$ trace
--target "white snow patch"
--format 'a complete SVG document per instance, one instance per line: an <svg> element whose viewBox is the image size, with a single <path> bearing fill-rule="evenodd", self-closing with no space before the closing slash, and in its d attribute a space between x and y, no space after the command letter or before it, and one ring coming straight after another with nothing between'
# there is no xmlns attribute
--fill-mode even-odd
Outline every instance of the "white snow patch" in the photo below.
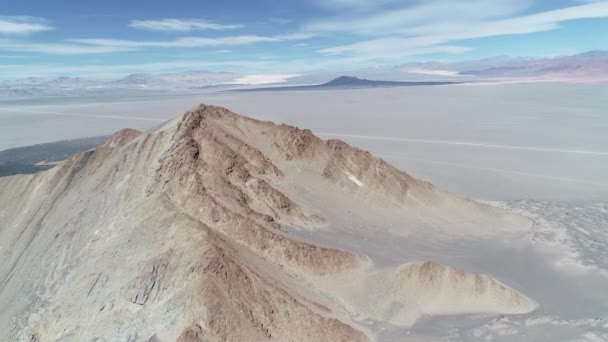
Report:
<svg viewBox="0 0 608 342"><path fill-rule="evenodd" d="M356 177L352 174L348 172L345 173L348 175L348 179L353 182L358 186L361 187L364 183L362 182Z"/></svg>

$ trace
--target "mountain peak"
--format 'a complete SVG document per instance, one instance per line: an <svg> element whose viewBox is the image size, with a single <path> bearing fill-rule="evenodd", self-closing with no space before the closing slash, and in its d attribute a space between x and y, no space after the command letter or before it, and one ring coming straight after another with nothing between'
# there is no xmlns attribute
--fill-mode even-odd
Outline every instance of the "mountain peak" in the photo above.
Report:
<svg viewBox="0 0 608 342"><path fill-rule="evenodd" d="M142 134L142 132L134 129L127 128L119 131L113 134L101 144L104 146L122 146L136 138Z"/></svg>
<svg viewBox="0 0 608 342"><path fill-rule="evenodd" d="M391 241L419 236L487 236L519 233L530 225L527 220L441 191L394 168L382 160L338 140L322 140L306 129L255 120L216 106L201 105L145 135L133 130L122 130L97 149L78 154L50 170L36 174L0 178L0 192L17 196L0 196L0 239L7 248L0 251L0 303L5 303L4 317L24 317L14 325L0 330L2 340L55 340L78 335L81 340L120 339L116 332L146 339L164 332L181 340L330 340L367 341L372 339L356 320L360 317L403 327L410 326L423 315L475 312L524 313L535 309L535 302L486 275L471 274L431 260L403 263L401 255L391 264L378 262L361 241ZM435 298L448 294L455 300L438 302ZM39 293L52 294L52 301L40 300ZM319 235L328 237L321 244L315 240Z"/></svg>
<svg viewBox="0 0 608 342"><path fill-rule="evenodd" d="M357 84L361 82L367 81L368 80L358 78L353 76L348 76L344 75L336 78L324 84L324 85L328 86L333 85L350 85Z"/></svg>

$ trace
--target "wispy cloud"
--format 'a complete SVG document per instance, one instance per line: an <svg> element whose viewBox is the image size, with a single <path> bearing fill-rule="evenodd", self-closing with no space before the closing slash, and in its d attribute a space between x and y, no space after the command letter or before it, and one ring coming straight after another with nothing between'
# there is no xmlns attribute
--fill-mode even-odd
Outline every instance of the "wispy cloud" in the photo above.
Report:
<svg viewBox="0 0 608 342"><path fill-rule="evenodd" d="M52 28L45 19L39 17L21 16L5 17L7 16L0 16L0 34L23 34L51 30Z"/></svg>
<svg viewBox="0 0 608 342"><path fill-rule="evenodd" d="M580 19L608 17L608 1L583 3L579 5L527 15L522 14L533 2L529 0L482 0L460 1L429 0L407 8L351 17L339 17L329 20L315 21L308 24L305 29L318 34L346 34L363 40L353 43L322 49L321 53L333 55L343 53L348 53L369 59L380 58L400 57L431 52L459 53L465 51L466 47L454 46L463 40L504 35L523 34L550 30L558 28L561 22Z"/></svg>
<svg viewBox="0 0 608 342"><path fill-rule="evenodd" d="M357 43L346 45L322 49L318 51L326 55L336 55L346 53L350 53L358 57L362 60L379 59L387 60L424 54L439 53L458 54L466 52L471 48L452 45L442 45L437 42L421 38L380 38L378 39L362 41Z"/></svg>
<svg viewBox="0 0 608 342"><path fill-rule="evenodd" d="M241 28L244 26L240 24L220 24L212 21L201 19L189 19L167 18L166 19L150 20L132 20L128 26L135 29L166 32L189 32L199 30L228 30Z"/></svg>
<svg viewBox="0 0 608 342"><path fill-rule="evenodd" d="M366 10L393 3L400 2L400 0L315 0L314 2L318 7L330 10Z"/></svg>
<svg viewBox="0 0 608 342"><path fill-rule="evenodd" d="M65 43L45 43L27 42L11 40L0 40L0 51L28 52L31 53L67 55L76 54L91 54L106 53L128 51L132 51L134 48L115 46L98 46L77 44Z"/></svg>
<svg viewBox="0 0 608 342"><path fill-rule="evenodd" d="M0 40L0 51L26 52L46 54L93 54L132 51L148 48L197 48L227 46L235 46L246 45L265 42L278 42L292 40L299 40L308 39L312 35L295 33L272 36L245 35L237 36L227 36L214 38L200 37L186 37L169 40L146 41L113 39L70 39L61 43L47 42L43 43L11 40Z"/></svg>
<svg viewBox="0 0 608 342"><path fill-rule="evenodd" d="M305 29L313 32L358 34L364 36L402 34L411 34L410 30L417 27L435 25L439 24L443 26L449 25L453 26L457 25L478 24L483 21L515 14L525 9L531 4L531 0L472 0L462 1L428 0L423 2L417 2L412 6L382 10L381 6L372 11L353 14L347 11L339 11L340 15L331 19L313 21L306 25Z"/></svg>
<svg viewBox="0 0 608 342"><path fill-rule="evenodd" d="M24 55L0 55L0 58L11 59L21 59L28 58L28 56Z"/></svg>
<svg viewBox="0 0 608 342"><path fill-rule="evenodd" d="M123 48L189 48L219 46L232 46L245 45L263 42L277 42L291 40L298 40L307 39L312 36L308 34L293 33L295 34L288 34L272 36L246 35L234 36L226 36L213 38L203 37L184 37L171 40L149 41L124 40L112 39L72 39L71 42L81 44L100 46Z"/></svg>

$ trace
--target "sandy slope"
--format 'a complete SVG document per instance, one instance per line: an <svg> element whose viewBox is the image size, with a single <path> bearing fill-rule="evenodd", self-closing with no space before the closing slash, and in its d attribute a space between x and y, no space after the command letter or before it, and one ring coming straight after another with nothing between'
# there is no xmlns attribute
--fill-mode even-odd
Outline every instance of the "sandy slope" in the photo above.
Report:
<svg viewBox="0 0 608 342"><path fill-rule="evenodd" d="M307 130L245 118L218 107L202 105L146 134L123 129L93 151L78 154L51 170L34 175L0 178L0 279L0 339L29 341L84 340L140 341L301 340L364 341L378 337L378 323L408 329L424 315L448 315L466 313L522 314L535 310L537 303L518 291L505 279L497 280L490 275L468 273L465 265L454 265L434 251L468 241L485 242L516 240L529 233L533 221L500 209L451 195L413 178L369 154L337 140L322 141ZM377 245L400 241L423 242L433 245L408 251L405 245L383 249Z"/></svg>

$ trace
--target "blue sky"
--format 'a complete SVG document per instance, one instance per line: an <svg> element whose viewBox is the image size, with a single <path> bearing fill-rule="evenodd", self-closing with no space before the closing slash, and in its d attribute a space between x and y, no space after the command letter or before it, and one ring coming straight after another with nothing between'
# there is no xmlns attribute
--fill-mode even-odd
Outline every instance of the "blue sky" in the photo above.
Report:
<svg viewBox="0 0 608 342"><path fill-rule="evenodd" d="M209 1L205 0L143 1L90 0L68 1L31 0L27 1L5 1L0 8L0 71L2 79L34 76L68 76L113 77L135 72L156 73L181 71L190 69L247 73L295 73L325 70L335 71L404 63L412 61L452 61L482 58L500 55L545 57L608 49L608 0L335 0L290 1L270 0Z"/></svg>

